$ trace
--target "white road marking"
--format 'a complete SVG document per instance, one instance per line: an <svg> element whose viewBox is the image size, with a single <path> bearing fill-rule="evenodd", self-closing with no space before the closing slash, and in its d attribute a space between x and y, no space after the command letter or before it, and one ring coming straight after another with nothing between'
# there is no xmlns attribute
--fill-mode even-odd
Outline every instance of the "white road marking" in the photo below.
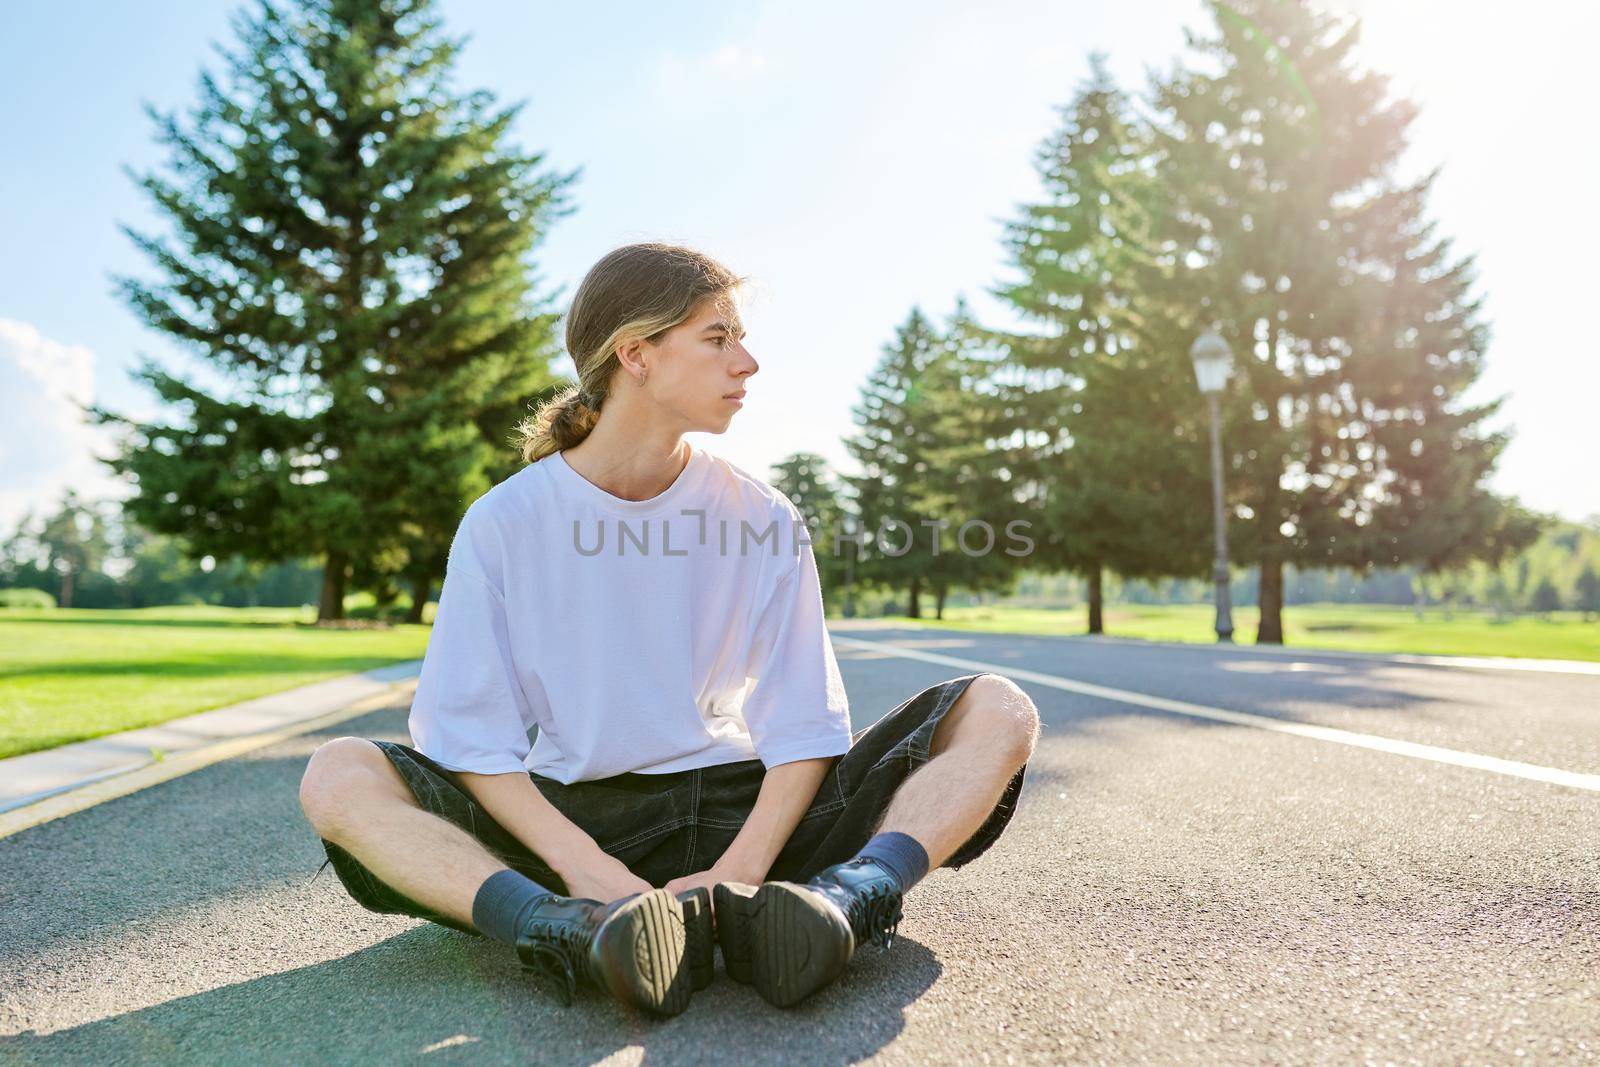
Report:
<svg viewBox="0 0 1600 1067"><path fill-rule="evenodd" d="M1303 647L1286 648L1268 645L1243 644L1234 646L1234 652L1273 655L1298 655L1355 659L1402 665L1438 666L1448 668L1600 676L1600 662L1513 657L1471 656L1453 656L1407 653L1375 653ZM1126 639L1125 643L1153 644L1201 650L1215 646L1204 643L1149 642Z"/></svg>
<svg viewBox="0 0 1600 1067"><path fill-rule="evenodd" d="M1073 680L1008 664L990 663L834 634L833 643L846 648L945 665L970 671L1000 674L1013 679L1099 698L1207 720L1244 726L1429 761L1594 792L1600 792L1600 775L1581 773L1351 731L1283 720Z"/></svg>
<svg viewBox="0 0 1600 1067"><path fill-rule="evenodd" d="M1185 652L1210 651L1249 655L1334 657L1403 665L1437 666L1461 669L1494 670L1587 675L1600 675L1600 662L1538 658L1367 652L1299 646L1264 645L1245 642L1229 645L1218 645L1211 642L1181 642L1085 634L1057 635L1026 634L1020 636L1143 647L1170 648ZM934 626L897 618L891 621L874 619L829 620L829 630L836 632L869 632L877 630L913 630L930 633L953 633L948 627Z"/></svg>
<svg viewBox="0 0 1600 1067"><path fill-rule="evenodd" d="M1340 670L1335 665L1300 661L1290 661L1278 663L1250 660L1229 661L1223 660L1215 664L1221 669L1235 672L1265 674L1289 672L1336 673Z"/></svg>

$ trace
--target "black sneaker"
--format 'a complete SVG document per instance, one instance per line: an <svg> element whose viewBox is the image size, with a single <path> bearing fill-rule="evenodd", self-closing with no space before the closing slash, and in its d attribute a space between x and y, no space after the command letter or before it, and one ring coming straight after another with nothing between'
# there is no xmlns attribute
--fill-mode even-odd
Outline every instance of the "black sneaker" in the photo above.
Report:
<svg viewBox="0 0 1600 1067"><path fill-rule="evenodd" d="M675 1015L685 1010L691 993L692 973L687 961L683 907L673 895L658 889L605 904L591 899L548 896L536 904L531 919L520 934L516 948L524 969L541 973L550 980L563 1003L570 1005L578 983L607 991L619 1001L661 1015Z"/></svg>
<svg viewBox="0 0 1600 1067"><path fill-rule="evenodd" d="M724 967L729 977L743 984L749 984L754 980L750 957L750 930L753 917L757 911L754 898L761 887L742 883L718 883L714 888L714 905L716 936L721 949Z"/></svg>
<svg viewBox="0 0 1600 1067"><path fill-rule="evenodd" d="M862 859L834 865L805 883L769 882L757 887L726 882L716 886L715 901L718 937L730 978L753 984L765 999L779 1007L792 1006L840 976L858 945L869 942L887 950L902 916L902 890L894 874L873 860Z"/></svg>
<svg viewBox="0 0 1600 1067"><path fill-rule="evenodd" d="M685 962L690 971L692 988L696 991L706 988L713 979L716 942L713 923L712 896L710 890L703 886L679 894L678 899L682 910L686 937Z"/></svg>

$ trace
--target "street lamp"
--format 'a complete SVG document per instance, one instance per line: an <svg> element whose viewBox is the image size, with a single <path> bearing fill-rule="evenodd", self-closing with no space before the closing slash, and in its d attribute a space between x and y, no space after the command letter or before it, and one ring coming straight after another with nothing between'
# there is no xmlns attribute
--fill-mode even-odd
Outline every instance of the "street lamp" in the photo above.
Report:
<svg viewBox="0 0 1600 1067"><path fill-rule="evenodd" d="M843 612L845 618L855 618L855 611L853 571L855 543L852 536L850 542L851 548L846 557L846 571L845 602Z"/></svg>
<svg viewBox="0 0 1600 1067"><path fill-rule="evenodd" d="M1207 400L1210 417L1211 448L1216 558L1214 568L1216 614L1215 629L1219 643L1231 643L1233 630L1229 585L1230 577L1227 553L1223 474L1220 428L1219 397L1226 385L1232 366L1232 353L1226 342L1213 328L1200 335L1192 345L1190 352L1199 388Z"/></svg>

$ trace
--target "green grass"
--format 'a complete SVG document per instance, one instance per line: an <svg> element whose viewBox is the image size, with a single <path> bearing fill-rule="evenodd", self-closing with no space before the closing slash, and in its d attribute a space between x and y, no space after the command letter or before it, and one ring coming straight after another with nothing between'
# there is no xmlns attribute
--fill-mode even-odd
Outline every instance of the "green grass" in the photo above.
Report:
<svg viewBox="0 0 1600 1067"><path fill-rule="evenodd" d="M1420 621L1410 608L1370 605L1293 605L1284 610L1285 646L1369 652L1398 652L1447 655L1526 657L1600 661L1600 621L1584 622L1578 612L1553 612L1549 617L1525 615L1496 620L1490 613L1428 609ZM1112 604L1105 609L1104 628L1107 636L1161 641L1214 643L1214 612L1210 605L1141 606ZM1086 632L1085 608L1055 609L994 606L947 609L943 622L927 617L915 621L923 625L970 631L1040 635L1072 635ZM1234 609L1235 643L1253 644L1259 612L1253 606Z"/></svg>
<svg viewBox="0 0 1600 1067"><path fill-rule="evenodd" d="M166 721L335 676L422 657L430 628L422 625L397 625L387 630L328 630L310 626L315 613L311 609L186 606L131 610L19 610L0 612L0 758Z"/></svg>

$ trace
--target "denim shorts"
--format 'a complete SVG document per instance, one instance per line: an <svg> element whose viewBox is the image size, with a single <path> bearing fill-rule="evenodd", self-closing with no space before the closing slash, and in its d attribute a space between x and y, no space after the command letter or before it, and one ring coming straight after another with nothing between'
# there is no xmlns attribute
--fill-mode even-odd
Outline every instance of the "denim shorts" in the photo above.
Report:
<svg viewBox="0 0 1600 1067"><path fill-rule="evenodd" d="M708 869L732 842L755 803L766 769L758 759L659 774L630 773L566 785L530 772L530 777L551 804L639 877L658 888L671 879ZM851 858L875 832L895 791L912 772L928 761L934 730L968 685L982 674L970 674L923 689L854 737L848 753L835 759L811 803L766 877L772 880L804 881L828 866ZM421 808L466 830L500 861L556 893L568 892L560 877L476 803L455 774L408 745L374 739L409 786ZM321 838L328 859L349 894L369 911L410 915L471 933L476 931L411 900L382 882L341 846ZM1010 822L1023 784L1026 765L1015 773L988 819L942 866L959 867L985 852Z"/></svg>

